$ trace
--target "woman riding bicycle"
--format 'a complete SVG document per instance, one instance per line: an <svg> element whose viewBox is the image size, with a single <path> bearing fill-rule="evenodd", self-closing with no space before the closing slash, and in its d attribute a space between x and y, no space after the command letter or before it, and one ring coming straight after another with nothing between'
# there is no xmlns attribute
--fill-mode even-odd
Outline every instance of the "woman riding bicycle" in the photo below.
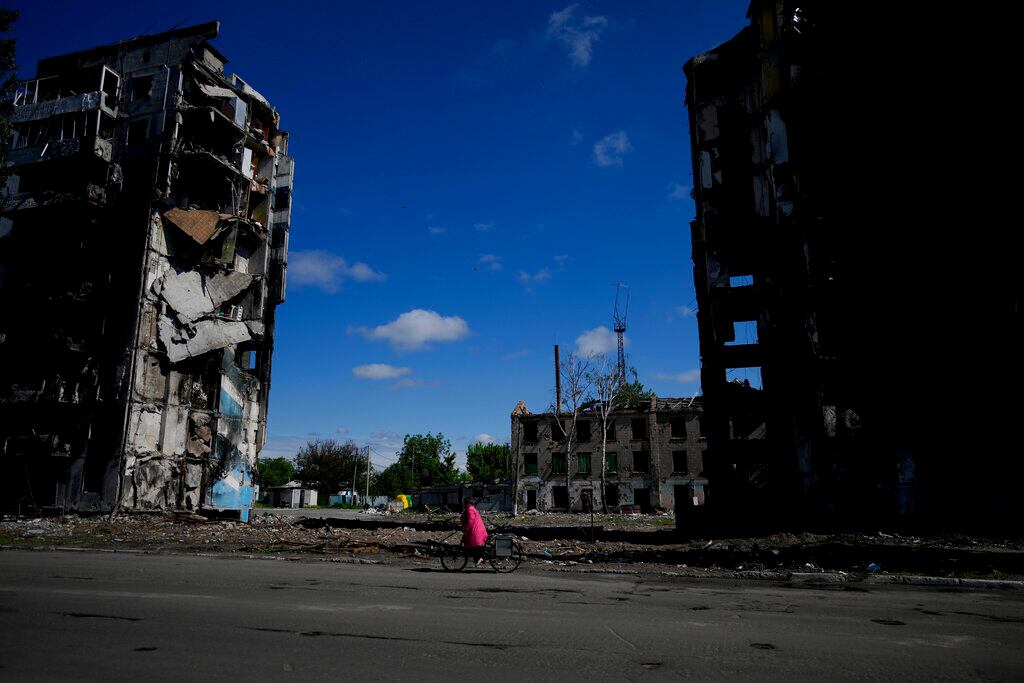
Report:
<svg viewBox="0 0 1024 683"><path fill-rule="evenodd" d="M461 518L463 537L463 546L467 556L475 558L475 565L478 566L483 563L483 551L488 535L482 519L470 498L465 498L463 502L464 508Z"/></svg>

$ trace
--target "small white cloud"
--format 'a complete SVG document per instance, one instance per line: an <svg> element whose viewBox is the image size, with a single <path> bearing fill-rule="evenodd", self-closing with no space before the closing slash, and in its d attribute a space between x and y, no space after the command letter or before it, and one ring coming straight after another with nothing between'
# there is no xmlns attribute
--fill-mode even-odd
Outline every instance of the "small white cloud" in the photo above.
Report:
<svg viewBox="0 0 1024 683"><path fill-rule="evenodd" d="M575 67L584 68L588 66L592 58L594 45L600 38L608 23L607 17L601 16L578 16L576 12L579 4L572 4L561 10L553 13L548 19L547 32L548 37L559 40L567 47L570 60Z"/></svg>
<svg viewBox="0 0 1024 683"><path fill-rule="evenodd" d="M433 310L415 309L404 313L391 322L372 328L362 327L349 327L348 332L362 335L371 340L386 340L395 348L401 350L413 350L426 348L431 342L449 342L461 340L470 334L471 330L465 320L456 316L442 316Z"/></svg>
<svg viewBox="0 0 1024 683"><path fill-rule="evenodd" d="M689 306L680 306L675 309L676 314L682 317L688 317L696 315L696 309Z"/></svg>
<svg viewBox="0 0 1024 683"><path fill-rule="evenodd" d="M396 386L405 388L418 387L424 386L426 384L423 380L411 378L405 378L400 380L395 383Z"/></svg>
<svg viewBox="0 0 1024 683"><path fill-rule="evenodd" d="M410 368L393 366L388 364L375 363L353 367L352 374L362 379L379 380L395 379L409 374L412 372Z"/></svg>
<svg viewBox="0 0 1024 683"><path fill-rule="evenodd" d="M672 183L669 187L670 190L666 197L671 200L676 201L690 198L690 193L691 189L690 186L683 185L679 183Z"/></svg>
<svg viewBox="0 0 1024 683"><path fill-rule="evenodd" d="M479 222L478 223L474 223L474 227L477 231L482 232L487 232L491 231L495 226L494 222L487 223Z"/></svg>
<svg viewBox="0 0 1024 683"><path fill-rule="evenodd" d="M525 271L519 271L517 275L518 280L526 287L528 291L532 291L532 288L536 285L545 282L551 278L551 270L545 267L543 267L534 273L530 273Z"/></svg>
<svg viewBox="0 0 1024 683"><path fill-rule="evenodd" d="M700 369L696 369L678 373L657 373L655 376L657 380L664 381L671 381L683 384L691 384L700 380Z"/></svg>
<svg viewBox="0 0 1024 683"><path fill-rule="evenodd" d="M348 434L350 430L347 427L343 426L339 426L336 430L338 434Z"/></svg>
<svg viewBox="0 0 1024 683"><path fill-rule="evenodd" d="M603 355L609 355L617 353L617 334L613 331L604 326L598 326L581 334L576 340L577 352L586 357L591 357ZM628 337L624 337L624 345L629 345Z"/></svg>
<svg viewBox="0 0 1024 683"><path fill-rule="evenodd" d="M498 271L502 270L503 266L501 262L501 257L493 254L482 254L478 260L478 265L489 271Z"/></svg>
<svg viewBox="0 0 1024 683"><path fill-rule="evenodd" d="M633 150L633 146L624 130L620 130L606 136L596 143L593 148L593 162L600 167L623 166L624 156Z"/></svg>
<svg viewBox="0 0 1024 683"><path fill-rule="evenodd" d="M359 262L349 265L344 258L330 252L319 250L310 250L306 251L294 251L289 254L288 277L289 284L300 286L309 286L316 287L327 293L336 293L346 279L361 282L382 281L386 279L386 275L374 270L367 264Z"/></svg>
<svg viewBox="0 0 1024 683"><path fill-rule="evenodd" d="M427 230L430 234L435 235L439 235L445 233L447 229L445 226L428 226Z"/></svg>
<svg viewBox="0 0 1024 683"><path fill-rule="evenodd" d="M570 146L574 146L579 144L583 141L584 137L583 133L577 129L573 129L571 135L570 142Z"/></svg>
<svg viewBox="0 0 1024 683"><path fill-rule="evenodd" d="M565 268L565 264L569 259L569 255L555 255L553 258L556 264L557 270L561 271Z"/></svg>
<svg viewBox="0 0 1024 683"><path fill-rule="evenodd" d="M502 360L508 361L527 356L530 353L528 349L524 349L506 354L502 356Z"/></svg>
<svg viewBox="0 0 1024 683"><path fill-rule="evenodd" d="M495 438L490 435L485 433L481 433L473 437L471 443L487 444L491 444L495 442Z"/></svg>

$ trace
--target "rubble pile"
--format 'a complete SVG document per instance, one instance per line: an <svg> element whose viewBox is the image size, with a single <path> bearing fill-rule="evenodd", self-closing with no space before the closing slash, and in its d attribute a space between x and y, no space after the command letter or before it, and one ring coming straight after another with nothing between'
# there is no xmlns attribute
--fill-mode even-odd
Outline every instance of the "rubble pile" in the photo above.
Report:
<svg viewBox="0 0 1024 683"><path fill-rule="evenodd" d="M514 525L514 537L527 556L527 563L541 569L587 568L597 571L665 572L687 575L731 577L751 573L840 571L854 576L878 572L930 571L930 575L1024 576L1024 540L975 538L951 535L928 537L902 536L896 533L848 534L781 533L751 538L682 540L660 524L657 515L640 518L601 516L605 529L618 527L620 540L589 540L589 517L546 514L514 517L494 514L484 516L492 533L505 533ZM364 516L365 526L338 528L328 523L330 519L282 517L271 513L254 513L251 523L217 520L194 514L172 513L81 517L25 518L5 517L0 520L0 547L35 547L130 548L147 552L208 552L288 557L327 556L338 561L345 557L388 564L406 561L433 562L432 548L436 543L459 544L459 530L450 518L406 513L382 516L379 526Z"/></svg>

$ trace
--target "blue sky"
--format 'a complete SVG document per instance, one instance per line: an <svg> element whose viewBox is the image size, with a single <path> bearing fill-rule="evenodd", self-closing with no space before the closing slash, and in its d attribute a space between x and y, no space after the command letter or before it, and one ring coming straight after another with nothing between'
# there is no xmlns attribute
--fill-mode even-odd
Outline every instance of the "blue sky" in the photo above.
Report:
<svg viewBox="0 0 1024 683"><path fill-rule="evenodd" d="M279 109L297 165L287 302L279 308L267 445L262 455L290 455L313 434L371 444L376 465L390 464L404 434L442 431L460 454L477 437L508 441L511 408L522 398L533 411L544 411L553 400L552 345L558 342L563 352L609 344L616 282L631 287L627 350L642 382L665 396L691 395L698 390L698 354L688 222L694 217L682 63L732 36L745 24L746 2L314 3L103 3L36 2L13 2L22 12L18 33L21 77L31 77L38 58L217 18L223 23L217 45L231 60L227 70L239 73Z"/></svg>

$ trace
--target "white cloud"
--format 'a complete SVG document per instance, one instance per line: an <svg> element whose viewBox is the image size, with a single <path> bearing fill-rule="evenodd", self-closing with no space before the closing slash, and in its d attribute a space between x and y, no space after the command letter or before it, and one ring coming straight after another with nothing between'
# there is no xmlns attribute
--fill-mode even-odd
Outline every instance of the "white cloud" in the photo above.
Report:
<svg viewBox="0 0 1024 683"><path fill-rule="evenodd" d="M524 349L506 354L502 356L502 360L508 361L527 356L531 352L527 349Z"/></svg>
<svg viewBox="0 0 1024 683"><path fill-rule="evenodd" d="M562 271L564 268L565 264L569 259L569 255L555 255L553 258L556 264L557 270Z"/></svg>
<svg viewBox="0 0 1024 683"><path fill-rule="evenodd" d="M525 271L519 271L517 275L518 280L529 290L532 290L533 286L551 279L551 270L545 267L543 267L534 273L530 273Z"/></svg>
<svg viewBox="0 0 1024 683"><path fill-rule="evenodd" d="M339 426L337 429L337 433L340 434L345 435L343 434L348 434L350 430L347 427L343 426Z"/></svg>
<svg viewBox="0 0 1024 683"><path fill-rule="evenodd" d="M655 376L657 380L666 381L673 381L682 384L691 384L700 380L700 370L697 369L687 371L678 373L657 373Z"/></svg>
<svg viewBox="0 0 1024 683"><path fill-rule="evenodd" d="M427 231L433 235L437 235L445 233L447 229L445 226L428 226Z"/></svg>
<svg viewBox="0 0 1024 683"><path fill-rule="evenodd" d="M408 378L404 378L395 383L396 386L406 388L416 387L420 387L425 385L424 381L420 379Z"/></svg>
<svg viewBox="0 0 1024 683"><path fill-rule="evenodd" d="M667 195L667 198L674 201L686 199L690 198L690 186L683 185L679 183L673 183L669 185L670 191Z"/></svg>
<svg viewBox="0 0 1024 683"><path fill-rule="evenodd" d="M495 438L487 433L482 433L475 436L471 441L471 443L490 444L495 443Z"/></svg>
<svg viewBox="0 0 1024 683"><path fill-rule="evenodd" d="M570 140L570 146L574 146L581 143L584 138L583 132L573 128Z"/></svg>
<svg viewBox="0 0 1024 683"><path fill-rule="evenodd" d="M330 252L319 250L289 252L288 279L290 285L316 287L327 293L336 293L346 279L358 282L383 281L388 276L374 270L367 264L359 262L350 265L344 258Z"/></svg>
<svg viewBox="0 0 1024 683"><path fill-rule="evenodd" d="M400 367L379 363L356 366L352 370L352 374L362 379L379 380L395 379L412 373L411 369L407 367Z"/></svg>
<svg viewBox="0 0 1024 683"><path fill-rule="evenodd" d="M477 231L482 232L488 232L492 230L495 226L494 222L487 223L477 222L479 223L474 223L474 227Z"/></svg>
<svg viewBox="0 0 1024 683"><path fill-rule="evenodd" d="M502 270L503 266L501 262L501 257L493 254L482 254L478 260L478 265L484 267L484 269L491 271L498 271Z"/></svg>
<svg viewBox="0 0 1024 683"><path fill-rule="evenodd" d="M680 317L688 317L696 315L696 309L689 306L684 305L676 308L675 311Z"/></svg>
<svg viewBox="0 0 1024 683"><path fill-rule="evenodd" d="M595 164L601 167L623 166L624 156L633 150L633 146L624 130L620 130L606 136L596 143L593 148L593 159Z"/></svg>
<svg viewBox="0 0 1024 683"><path fill-rule="evenodd" d="M586 68L592 60L594 45L601 37L608 23L608 19L603 16L579 16L576 12L579 4L571 4L562 10L553 13L548 19L547 32L548 37L559 40L567 47L570 60L575 67Z"/></svg>
<svg viewBox="0 0 1024 683"><path fill-rule="evenodd" d="M372 340L387 340L395 349L406 350L425 349L431 342L449 342L461 340L470 334L471 330L465 320L456 316L442 316L436 312L422 309L415 309L404 313L391 322L373 328L361 327L349 327L349 333L360 334Z"/></svg>
<svg viewBox="0 0 1024 683"><path fill-rule="evenodd" d="M598 326L581 334L576 340L577 352L582 355L588 357L617 354L617 336L615 332L604 326ZM624 337L624 345L628 346L629 342L628 337Z"/></svg>

